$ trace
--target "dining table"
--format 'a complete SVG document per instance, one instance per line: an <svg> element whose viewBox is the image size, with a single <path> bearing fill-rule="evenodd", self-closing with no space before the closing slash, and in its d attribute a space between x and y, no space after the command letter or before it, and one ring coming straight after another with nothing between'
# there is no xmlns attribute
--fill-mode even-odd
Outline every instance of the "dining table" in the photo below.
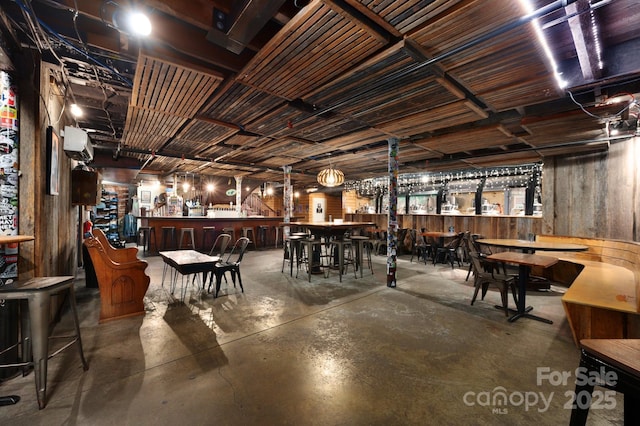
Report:
<svg viewBox="0 0 640 426"><path fill-rule="evenodd" d="M545 268L552 266L558 262L557 257L539 255L528 253L510 252L506 251L492 254L486 257L488 260L518 265L519 269L517 310L514 313L508 320L513 322L522 317L526 317L550 324L554 323L551 320L534 315L530 313L534 308L531 306L526 306L526 287L529 280L530 268L534 266ZM495 308L503 309L502 305Z"/></svg>
<svg viewBox="0 0 640 426"><path fill-rule="evenodd" d="M293 226L305 228L311 232L311 234L317 238L323 239L327 242L332 238L341 238L346 232L358 229L370 228L376 226L375 222L334 220L330 221L310 222L306 221L284 222L279 225L284 226ZM312 273L319 273L320 269L321 249L321 245L314 245L314 252L312 256ZM334 260L334 265L340 265L340 270L342 270L338 253L335 253ZM360 265L363 263L360 258Z"/></svg>
<svg viewBox="0 0 640 426"><path fill-rule="evenodd" d="M446 232L438 231L425 231L420 234L424 237L428 237L433 238L438 240L437 244L441 247L445 245L444 244L445 239L449 238L453 238L459 235L455 232L444 231Z"/></svg>
<svg viewBox="0 0 640 426"><path fill-rule="evenodd" d="M547 319L530 314L534 307L526 306L526 291L531 267L536 266L547 268L554 265L559 260L555 257L549 256L534 255L536 251L552 251L565 252L569 251L573 252L589 250L587 246L573 243L551 242L545 242L516 239L486 239L482 238L477 240L478 244L520 251L520 253L514 252L508 252L494 253L488 256L487 259L518 265L518 295L517 310L513 316L509 318L510 323L522 317L530 318L547 323L552 324L552 321Z"/></svg>
<svg viewBox="0 0 640 426"><path fill-rule="evenodd" d="M165 265L163 270L162 283L163 287L168 266L176 271L171 279L171 294L174 293L177 282L177 273L181 274L184 282L184 277L189 275L202 273L202 284L203 288L209 273L213 276L215 265L221 258L218 256L210 256L199 252L195 250L175 250L171 251L162 251L158 253L162 258ZM183 282L181 294L181 299L184 299L186 289Z"/></svg>

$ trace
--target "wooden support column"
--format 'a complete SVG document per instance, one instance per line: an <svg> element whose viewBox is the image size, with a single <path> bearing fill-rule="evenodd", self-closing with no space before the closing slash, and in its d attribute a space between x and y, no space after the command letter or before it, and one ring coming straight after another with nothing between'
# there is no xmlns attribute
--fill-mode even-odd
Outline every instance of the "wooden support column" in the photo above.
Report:
<svg viewBox="0 0 640 426"><path fill-rule="evenodd" d="M396 287L396 270L397 266L396 259L398 243L397 229L398 229L397 209L398 189L398 163L399 141L396 137L388 139L389 153L388 167L389 173L389 203L388 214L387 237L387 287Z"/></svg>

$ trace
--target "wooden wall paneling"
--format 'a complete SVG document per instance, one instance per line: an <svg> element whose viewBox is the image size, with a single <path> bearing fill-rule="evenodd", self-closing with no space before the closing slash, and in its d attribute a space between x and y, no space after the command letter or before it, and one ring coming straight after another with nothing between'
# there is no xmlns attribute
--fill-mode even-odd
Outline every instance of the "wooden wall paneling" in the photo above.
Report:
<svg viewBox="0 0 640 426"><path fill-rule="evenodd" d="M343 218L343 214L342 197L340 193L332 194L325 194L327 205L326 219L328 220L330 216L334 219L338 219Z"/></svg>
<svg viewBox="0 0 640 426"><path fill-rule="evenodd" d="M638 137L611 145L609 153L597 153L571 157L551 159L545 162L543 173L543 221L541 232L546 234L569 235L597 238L606 238L638 241L639 237L637 217L640 213L640 198L638 162Z"/></svg>
<svg viewBox="0 0 640 426"><path fill-rule="evenodd" d="M35 241L20 244L19 249L18 268L20 277L26 279L34 277L38 266L43 264L44 260L41 255L41 247L45 245L36 232L42 218L42 201L44 186L46 181L45 170L41 158L46 155L46 144L41 143L39 130L41 118L38 114L40 102L37 91L25 89L37 85L40 80L34 81L29 78L40 78L40 68L36 65L38 61L31 57L32 50L22 49L18 55L19 69L27 70L16 75L19 91L18 96L19 104L20 140L19 161L21 170L29 170L31 173L22 173L19 184L19 233L36 237Z"/></svg>
<svg viewBox="0 0 640 426"><path fill-rule="evenodd" d="M637 188L640 181L638 173L638 157L637 147L639 138L635 138L626 143L619 143L611 145L603 167L607 165L606 179L601 179L606 187L601 189L598 194L594 194L596 199L598 208L597 213L600 220L597 224L603 227L602 233L609 239L633 240L638 241L637 234L634 239L634 222L637 222L640 212L639 200L636 196Z"/></svg>

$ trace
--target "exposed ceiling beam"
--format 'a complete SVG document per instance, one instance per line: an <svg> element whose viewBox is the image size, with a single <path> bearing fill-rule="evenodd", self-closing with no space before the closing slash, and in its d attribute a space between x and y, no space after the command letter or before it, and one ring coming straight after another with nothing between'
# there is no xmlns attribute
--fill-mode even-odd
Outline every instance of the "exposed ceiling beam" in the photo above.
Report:
<svg viewBox="0 0 640 426"><path fill-rule="evenodd" d="M601 78L602 72L598 56L599 48L598 40L595 39L594 28L597 23L592 21L592 16L590 12L590 7L589 0L579 0L567 6L565 10L567 15L576 15L568 19L568 20L583 76L586 81L592 81Z"/></svg>

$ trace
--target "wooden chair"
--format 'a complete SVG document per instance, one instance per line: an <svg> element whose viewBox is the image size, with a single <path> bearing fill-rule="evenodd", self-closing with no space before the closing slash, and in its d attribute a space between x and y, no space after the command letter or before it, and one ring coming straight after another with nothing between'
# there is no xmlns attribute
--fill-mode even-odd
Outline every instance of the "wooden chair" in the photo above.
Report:
<svg viewBox="0 0 640 426"><path fill-rule="evenodd" d="M508 275L504 275L491 272L487 272L481 264L480 257L477 252L473 251L469 253L474 273L474 293L470 304L473 305L477 297L480 288L482 288L481 299L483 300L487 292L489 285L495 285L500 290L503 308L506 316L509 314L508 305L508 294L510 289L517 307L517 298L516 277Z"/></svg>
<svg viewBox="0 0 640 426"><path fill-rule="evenodd" d="M150 277L144 272L148 265L146 261L139 260L134 256L137 252L136 248L115 249L109 245L107 240L105 245L101 241L105 234L95 229L94 234L83 242L87 249L94 269L100 290L101 306L99 321L100 323L116 319L145 314L143 299L150 282Z"/></svg>

